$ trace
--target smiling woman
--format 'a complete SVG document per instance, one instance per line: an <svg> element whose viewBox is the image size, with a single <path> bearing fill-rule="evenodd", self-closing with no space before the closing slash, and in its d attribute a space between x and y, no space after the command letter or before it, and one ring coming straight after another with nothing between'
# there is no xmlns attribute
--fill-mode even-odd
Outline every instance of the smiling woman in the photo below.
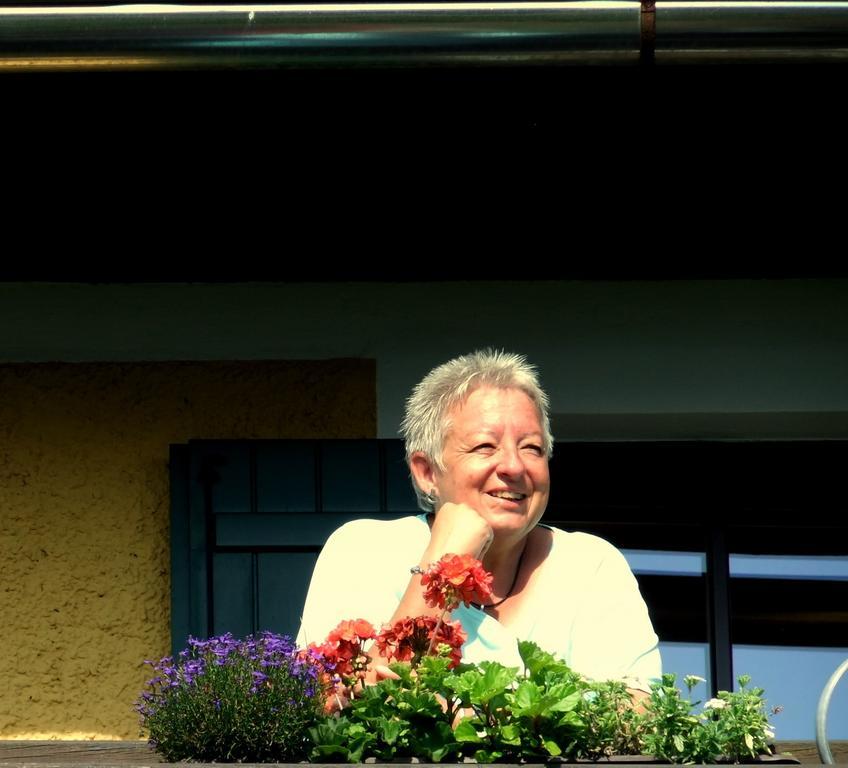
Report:
<svg viewBox="0 0 848 768"><path fill-rule="evenodd" d="M446 502L468 505L483 518L493 533L497 532L499 548L522 541L539 521L547 505L549 486L548 458L539 412L532 400L521 390L483 386L470 394L466 401L451 409L451 425L444 442L440 466L423 451L415 451L410 458L410 468L418 488L430 488L429 494ZM483 556L486 566L496 555L489 547Z"/></svg>
<svg viewBox="0 0 848 768"><path fill-rule="evenodd" d="M363 617L376 624L440 612L423 601L421 573L448 553L479 558L493 577L489 601L458 608L454 615L468 635L462 654L468 661L495 660L518 667L517 640L531 640L561 657L577 671L595 680L624 679L632 690L648 691L650 680L661 676L657 640L637 584L623 556L605 540L583 533L570 533L540 524L548 502L550 482L548 463L552 450L547 397L539 386L535 371L521 356L486 350L460 357L434 369L417 386L408 400L402 429L412 481L424 514L390 522L361 520L345 524L330 537L316 565L306 601L298 643L320 642L341 618Z"/></svg>

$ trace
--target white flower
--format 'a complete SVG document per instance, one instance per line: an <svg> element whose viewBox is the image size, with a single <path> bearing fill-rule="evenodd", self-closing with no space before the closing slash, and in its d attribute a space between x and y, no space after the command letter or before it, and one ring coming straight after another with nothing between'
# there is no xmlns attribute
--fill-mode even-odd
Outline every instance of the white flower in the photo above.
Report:
<svg viewBox="0 0 848 768"><path fill-rule="evenodd" d="M713 698L704 703L704 708L707 709L719 710L723 709L727 706L727 702L725 700Z"/></svg>
<svg viewBox="0 0 848 768"><path fill-rule="evenodd" d="M773 729L769 727L765 727L764 729L764 733L767 738L774 738L775 734Z"/></svg>

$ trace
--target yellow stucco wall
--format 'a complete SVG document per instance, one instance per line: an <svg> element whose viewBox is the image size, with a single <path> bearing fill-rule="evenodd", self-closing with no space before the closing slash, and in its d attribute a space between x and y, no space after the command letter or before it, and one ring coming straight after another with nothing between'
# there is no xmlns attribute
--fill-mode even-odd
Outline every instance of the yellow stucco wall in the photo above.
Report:
<svg viewBox="0 0 848 768"><path fill-rule="evenodd" d="M196 438L364 438L376 436L376 373L374 361L337 360L316 362L0 364L0 614L4 631L0 661L0 738L138 739L138 720L131 708L150 672L141 661L170 653L169 510L168 445Z"/></svg>

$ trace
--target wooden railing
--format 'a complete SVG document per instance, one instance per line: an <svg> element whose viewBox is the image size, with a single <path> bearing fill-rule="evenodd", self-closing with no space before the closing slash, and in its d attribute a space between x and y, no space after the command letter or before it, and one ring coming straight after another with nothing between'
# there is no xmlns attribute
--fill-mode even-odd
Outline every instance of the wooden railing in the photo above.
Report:
<svg viewBox="0 0 848 768"><path fill-rule="evenodd" d="M145 741L24 741L9 740L0 742L0 766L26 766L31 764L48 765L58 768L65 765L78 767L82 765L99 766L149 765L162 762L156 753L151 750ZM780 741L775 744L779 754L790 753L804 764L821 764L815 742L811 741ZM831 741L830 745L836 765L848 765L848 741ZM631 760L622 760L622 764L633 765ZM617 762L613 759L603 764L608 765ZM522 768L533 768L529 765Z"/></svg>

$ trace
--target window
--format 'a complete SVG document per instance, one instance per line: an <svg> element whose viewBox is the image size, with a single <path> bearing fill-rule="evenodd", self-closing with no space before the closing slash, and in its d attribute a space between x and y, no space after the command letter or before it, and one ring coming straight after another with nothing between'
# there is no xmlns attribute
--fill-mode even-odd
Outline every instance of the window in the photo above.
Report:
<svg viewBox="0 0 848 768"><path fill-rule="evenodd" d="M636 575L659 637L666 671L704 676L714 688L731 688L736 673L748 673L784 711L776 723L780 739L813 738L815 703L827 678L848 653L848 528L838 488L843 442L680 442L557 443L551 469L551 497L544 521L571 530L584 530L604 537L623 550ZM241 635L263 629L294 634L314 561L329 532L353 517L394 517L417 512L399 440L198 442L172 447L173 644L180 649L189 633L203 636L228 630ZM831 705L831 738L848 738L848 692L838 690Z"/></svg>

